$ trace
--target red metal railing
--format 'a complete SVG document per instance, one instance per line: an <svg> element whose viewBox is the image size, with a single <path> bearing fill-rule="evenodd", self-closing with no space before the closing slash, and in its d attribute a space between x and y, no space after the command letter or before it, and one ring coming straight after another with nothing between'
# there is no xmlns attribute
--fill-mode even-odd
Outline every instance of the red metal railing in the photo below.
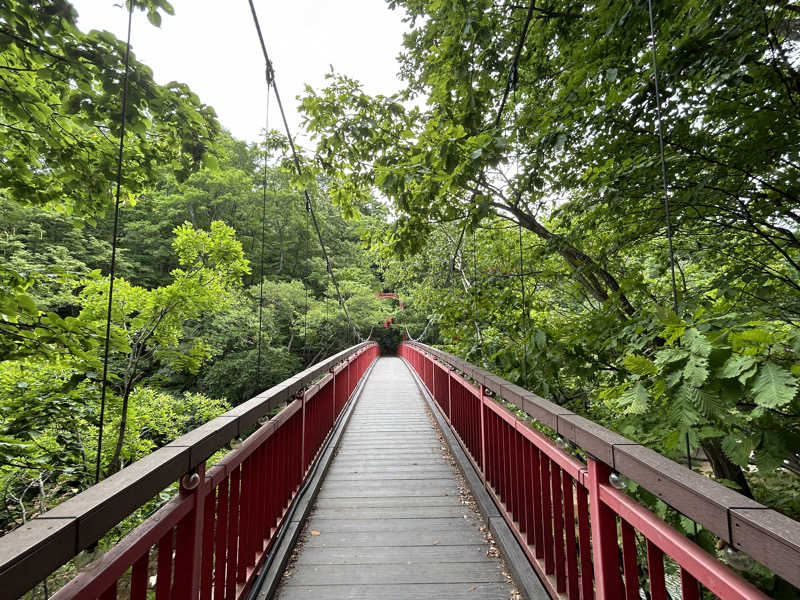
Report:
<svg viewBox="0 0 800 600"><path fill-rule="evenodd" d="M571 600L596 598L639 600L641 587L646 584L652 600L668 599L665 555L675 562L684 600L700 599L703 587L722 599L767 599L763 593L622 491L608 483L613 467L588 453L587 465L568 453L490 396L488 385L471 383L455 372L455 367L493 385L494 391L511 390L512 385L450 355L416 343L402 343L398 352L416 371L466 451L489 492L552 596L564 595ZM528 394L526 400L537 403L539 413L551 412L557 426L559 415L575 421L573 413L556 411L560 408ZM755 558L768 566L781 566L795 556L769 557L767 549ZM615 435L587 421L597 439ZM639 446L616 435L610 449L620 444ZM637 532L645 539L641 559L637 548ZM774 553L785 552L780 544L772 543ZM800 563L796 563L795 581L800 575ZM798 524L784 517L783 523ZM791 581L791 570L783 574ZM657 488L649 491L662 496Z"/></svg>
<svg viewBox="0 0 800 600"><path fill-rule="evenodd" d="M147 600L151 577L155 576L155 599L238 599L248 592L292 501L300 488L324 441L366 370L379 353L377 345L370 343L361 345L313 386L298 392L282 411L259 428L238 447L205 472L205 462L200 462L193 471L181 478L180 493L53 596L54 599L116 599L118 593L133 600ZM232 437L218 442L220 447Z"/></svg>

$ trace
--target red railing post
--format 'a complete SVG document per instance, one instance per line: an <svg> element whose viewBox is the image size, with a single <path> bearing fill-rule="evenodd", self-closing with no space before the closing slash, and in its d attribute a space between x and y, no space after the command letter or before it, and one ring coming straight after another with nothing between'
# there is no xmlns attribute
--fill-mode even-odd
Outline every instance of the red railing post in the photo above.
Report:
<svg viewBox="0 0 800 600"><path fill-rule="evenodd" d="M210 489L210 484L205 475L205 463L200 463L194 473L185 475L180 481L180 495L185 496L193 496L194 506L183 522L179 523L176 539L174 580L173 585L173 598L180 600L193 600L199 597L201 578L203 542L203 533L205 517L204 503Z"/></svg>
<svg viewBox="0 0 800 600"><path fill-rule="evenodd" d="M448 420L452 422L452 376L454 369L453 367L448 367L448 393L447 416Z"/></svg>
<svg viewBox="0 0 800 600"><path fill-rule="evenodd" d="M479 409L480 413L479 417L480 427L480 457L479 459L485 487L487 486L486 468L485 439L485 403L486 401L485 388L482 384L480 387L480 394Z"/></svg>
<svg viewBox="0 0 800 600"><path fill-rule="evenodd" d="M604 463L589 456L588 461L588 481L593 558L595 575L596 591L598 600L615 600L623 597L624 592L621 583L616 516L615 512L600 500L600 484L607 484L612 469Z"/></svg>
<svg viewBox="0 0 800 600"><path fill-rule="evenodd" d="M336 380L335 369L336 368L332 367L328 370L331 376L331 407L332 405L331 418L329 424L329 430L333 425L336 420L337 416L336 411L336 386L335 384Z"/></svg>

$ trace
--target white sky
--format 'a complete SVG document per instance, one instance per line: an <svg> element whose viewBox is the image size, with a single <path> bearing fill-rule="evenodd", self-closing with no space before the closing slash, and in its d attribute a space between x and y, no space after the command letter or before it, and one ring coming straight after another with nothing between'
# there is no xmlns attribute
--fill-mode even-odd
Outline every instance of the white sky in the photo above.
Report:
<svg viewBox="0 0 800 600"><path fill-rule="evenodd" d="M142 12L135 12L132 34L132 49L137 59L152 68L157 83L165 83L174 80L188 84L201 100L215 109L222 125L240 139L256 142L264 126L266 89L263 58L247 0L171 0L176 15L165 15L160 28L153 27ZM324 76L332 64L336 71L360 80L368 93L392 94L401 88L396 78L403 33L406 29L401 12L389 10L384 0L255 0L256 6L270 57L275 68L276 80L293 135L302 139L295 97L302 93L306 83L319 90L325 84ZM125 40L127 14L121 0L70 0L79 13L78 24L82 30L105 29ZM270 119L270 127L283 131L273 97Z"/></svg>

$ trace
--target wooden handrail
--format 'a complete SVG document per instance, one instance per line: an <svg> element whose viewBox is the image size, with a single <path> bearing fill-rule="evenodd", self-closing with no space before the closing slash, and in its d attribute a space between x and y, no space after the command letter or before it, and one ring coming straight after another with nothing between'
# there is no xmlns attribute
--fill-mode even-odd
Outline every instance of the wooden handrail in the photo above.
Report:
<svg viewBox="0 0 800 600"><path fill-rule="evenodd" d="M246 433L274 408L291 400L296 393L314 384L318 378L342 363L349 361L371 344L364 341L314 365L168 444L0 538L0 598L7 598L8 588L4 583L15 582L15 587L24 582L35 584L99 539L131 513L164 489L198 466L233 439Z"/></svg>
<svg viewBox="0 0 800 600"><path fill-rule="evenodd" d="M436 358L441 362L459 371L575 444L597 460L604 462L614 470L628 477L676 509L699 523L730 545L748 555L794 585L800 588L800 523L655 452L504 379L451 354L418 342L403 342Z"/></svg>

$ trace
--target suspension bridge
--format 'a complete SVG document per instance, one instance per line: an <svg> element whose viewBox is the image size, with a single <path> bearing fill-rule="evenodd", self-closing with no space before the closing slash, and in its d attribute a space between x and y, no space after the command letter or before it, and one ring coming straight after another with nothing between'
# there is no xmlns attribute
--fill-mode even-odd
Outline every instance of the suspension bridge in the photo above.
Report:
<svg viewBox="0 0 800 600"><path fill-rule="evenodd" d="M54 594L53 599L144 599L367 598L550 598L587 599L684 598L761 599L767 596L626 492L626 482L633 481L714 534L739 558L761 563L797 587L800 583L800 523L499 377L433 347L406 340L395 357L381 356L377 344L365 341L315 365L145 457L0 539L0 598L17 598L95 543L170 484L180 484L176 496ZM206 459L243 436L244 441L211 466Z"/></svg>
<svg viewBox="0 0 800 600"><path fill-rule="evenodd" d="M350 319L322 239L312 201L306 192L305 203L348 326L359 343L302 371L105 479L90 488L0 538L0 598L19 598L56 572L78 572L53 599L210 600L337 598L567 598L571 600L761 599L767 597L730 566L761 565L800 588L800 524L696 472L464 360L410 338L401 344L396 356L382 355L377 344L361 337ZM629 493L634 484L714 535L727 550L724 563ZM175 496L88 565L85 558L104 538L173 485ZM254 8L250 1L265 61L268 88L274 89L296 170L302 172ZM109 298L110 327L126 110L123 103ZM496 120L497 125L510 92L533 8L531 2ZM677 313L666 173L664 169L664 191L675 309Z"/></svg>

